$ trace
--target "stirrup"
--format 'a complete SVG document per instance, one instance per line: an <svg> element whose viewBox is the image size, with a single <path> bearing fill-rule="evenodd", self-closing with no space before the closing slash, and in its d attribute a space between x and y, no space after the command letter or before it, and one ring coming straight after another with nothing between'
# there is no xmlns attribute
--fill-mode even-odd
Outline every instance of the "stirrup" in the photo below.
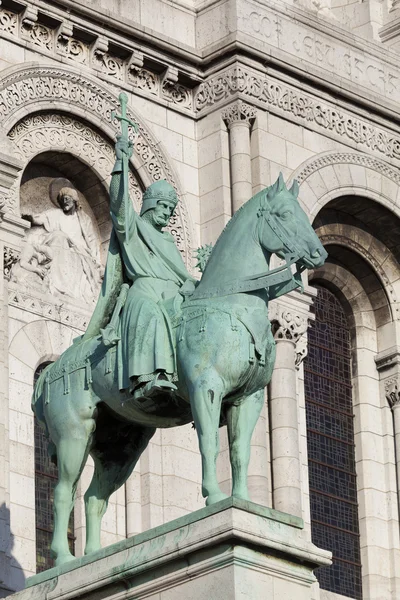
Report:
<svg viewBox="0 0 400 600"><path fill-rule="evenodd" d="M176 385L170 381L164 373L157 373L153 379L147 382L142 386L137 387L132 391L133 399L144 398L150 398L154 395L159 393L163 391L168 392L172 392L177 390ZM160 379L160 376L165 376L167 379Z"/></svg>

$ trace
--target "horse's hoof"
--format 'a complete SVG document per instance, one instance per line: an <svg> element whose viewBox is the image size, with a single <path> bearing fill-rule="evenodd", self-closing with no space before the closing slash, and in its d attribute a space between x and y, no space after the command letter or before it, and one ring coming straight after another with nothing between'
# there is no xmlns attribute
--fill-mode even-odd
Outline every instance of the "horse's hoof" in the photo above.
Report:
<svg viewBox="0 0 400 600"><path fill-rule="evenodd" d="M221 492L217 492L219 493L212 494L207 497L206 502L206 506L208 506L216 503L226 499L230 496Z"/></svg>
<svg viewBox="0 0 400 600"><path fill-rule="evenodd" d="M85 556L93 553L96 552L101 549L101 546L99 545L97 546L91 546L93 547L88 546L86 547L84 552Z"/></svg>
<svg viewBox="0 0 400 600"><path fill-rule="evenodd" d="M75 560L75 556L70 553L69 554L59 555L55 561L55 566L60 566L67 563L72 561Z"/></svg>
<svg viewBox="0 0 400 600"><path fill-rule="evenodd" d="M234 498L246 501L251 501L249 496L248 493L233 493L232 495Z"/></svg>

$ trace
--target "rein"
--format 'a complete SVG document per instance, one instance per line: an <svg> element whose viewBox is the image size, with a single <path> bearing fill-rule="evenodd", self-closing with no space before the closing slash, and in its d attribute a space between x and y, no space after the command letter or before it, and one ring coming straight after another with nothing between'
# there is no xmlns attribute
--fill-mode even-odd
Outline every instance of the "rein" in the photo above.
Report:
<svg viewBox="0 0 400 600"><path fill-rule="evenodd" d="M190 296L190 300L204 299L254 291L282 284L287 284L284 288L294 289L299 287L303 289L301 278L301 273L306 268L297 266L296 272L292 273L291 266L299 261L304 255L304 254L294 240L290 240L282 226L277 221L273 220L271 214L264 215L265 220L286 249L284 253L286 263L274 269L238 280L233 280L219 286L214 286L204 291L198 288ZM260 217L264 214L265 209L260 210L258 216Z"/></svg>

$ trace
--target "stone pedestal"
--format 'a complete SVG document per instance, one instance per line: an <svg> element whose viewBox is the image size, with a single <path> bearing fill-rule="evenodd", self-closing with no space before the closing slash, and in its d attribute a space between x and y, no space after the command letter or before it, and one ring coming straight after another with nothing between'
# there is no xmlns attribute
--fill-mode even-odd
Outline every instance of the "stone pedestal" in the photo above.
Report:
<svg viewBox="0 0 400 600"><path fill-rule="evenodd" d="M306 540L301 519L248 502L230 498L213 506L205 508L106 548L90 556L77 559L69 564L46 571L27 580L27 588L13 596L13 600L70 600L78 598L82 600L106 599L121 600L171 600L248 599L255 600L293 598L297 600L309 600L311 596L311 585L316 581L312 571L319 566L330 564L330 553L319 549Z"/></svg>

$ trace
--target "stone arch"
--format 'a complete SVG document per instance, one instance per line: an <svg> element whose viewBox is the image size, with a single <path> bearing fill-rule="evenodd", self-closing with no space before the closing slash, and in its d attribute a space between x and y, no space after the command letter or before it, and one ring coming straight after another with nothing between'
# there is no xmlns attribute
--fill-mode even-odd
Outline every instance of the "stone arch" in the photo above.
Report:
<svg viewBox="0 0 400 600"><path fill-rule="evenodd" d="M310 283L322 283L337 295L340 299L347 316L353 327L360 326L365 327L373 331L373 348L376 352L375 320L373 307L367 294L356 277L342 266L330 263L326 263L322 266L312 271L310 277ZM354 350L354 340L352 340Z"/></svg>
<svg viewBox="0 0 400 600"><path fill-rule="evenodd" d="M45 319L39 319L30 322L17 331L10 342L9 349L9 356L18 361L18 368L23 371L24 381L28 382L30 376L33 382L33 375L37 367L43 362L57 359L63 351L67 349L71 344L74 337L78 336L81 332L58 322ZM10 371L10 377L14 377L18 374L14 371Z"/></svg>
<svg viewBox="0 0 400 600"><path fill-rule="evenodd" d="M339 196L347 195L366 196L380 203L400 217L400 170L381 160L363 153L349 152L326 152L307 160L294 171L290 179L297 179L300 185L299 199L312 221L318 212L331 200Z"/></svg>
<svg viewBox="0 0 400 600"><path fill-rule="evenodd" d="M4 72L0 84L0 125L6 133L21 144L15 148L17 153L33 155L39 150L34 144L50 143L49 149L55 146L56 150L69 138L61 135L60 121L70 118L74 126L74 140L81 140L93 160L96 143L100 145L98 154L100 164L96 167L103 173L102 181L107 181L110 171L105 172L109 165L112 154L111 141L115 136L117 128L111 114L118 106L118 98L102 84L70 66L63 65L40 67L33 63L11 68ZM177 241L178 246L185 256L186 262L190 263L191 240L192 236L189 216L176 173L143 120L132 108L128 107L127 116L137 124L138 131L135 137L135 150L132 165L143 185L148 185L153 181L164 178L172 184L181 198L171 229ZM17 181L6 200L8 212L18 213ZM28 124L38 132L40 128L42 133L34 143L24 138ZM51 123L53 139L48 138L44 121L53 117L55 121ZM131 177L131 185L135 188L135 182ZM79 133L77 123L82 125Z"/></svg>

